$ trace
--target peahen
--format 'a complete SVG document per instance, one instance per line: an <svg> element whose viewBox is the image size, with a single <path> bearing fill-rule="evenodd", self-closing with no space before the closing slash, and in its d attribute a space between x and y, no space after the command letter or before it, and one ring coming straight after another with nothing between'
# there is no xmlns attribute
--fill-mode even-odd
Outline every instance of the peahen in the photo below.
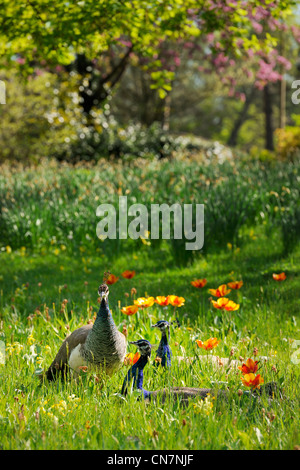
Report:
<svg viewBox="0 0 300 470"><path fill-rule="evenodd" d="M100 307L94 324L88 324L81 327L72 332L63 342L55 358L46 373L47 380L55 380L59 375L63 378L68 374L69 370L78 372L80 367L91 365L102 370L108 375L112 375L123 363L126 353L127 346L125 337L117 328L112 317L108 302L109 291L108 286L104 283L99 287L98 292L100 299Z"/></svg>
<svg viewBox="0 0 300 470"><path fill-rule="evenodd" d="M188 400L196 397L203 398L210 394L219 398L222 397L226 399L228 396L228 391L224 390L217 390L210 388L173 387L165 388L155 391L148 391L143 388L143 371L148 362L150 361L152 345L148 340L141 339L137 341L129 343L137 346L141 355L139 359L131 368L128 372L124 380L121 393L126 396L128 392L128 385L132 379L133 380L132 389L137 389L141 391L141 396L148 401L152 401L159 399L163 404L168 398L178 400L183 404L187 404ZM252 395L260 395L264 391L265 395L272 396L278 391L276 383L271 382L262 386L260 390L255 390ZM242 392L247 396L250 392ZM281 392L279 390L279 396L281 396Z"/></svg>
<svg viewBox="0 0 300 470"><path fill-rule="evenodd" d="M161 333L161 340L159 344L158 348L156 352L156 358L154 362L154 365L160 364L163 367L171 367L171 362L172 354L169 343L170 335L170 325L175 324L179 327L180 325L178 320L172 321L174 322L169 322L165 320L159 320L156 324L152 325L152 328L158 328Z"/></svg>

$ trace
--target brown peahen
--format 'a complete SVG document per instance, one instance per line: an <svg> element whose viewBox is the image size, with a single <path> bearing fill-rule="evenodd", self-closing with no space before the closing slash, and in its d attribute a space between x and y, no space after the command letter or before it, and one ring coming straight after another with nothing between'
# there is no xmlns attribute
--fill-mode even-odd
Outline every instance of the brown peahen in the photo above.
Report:
<svg viewBox="0 0 300 470"><path fill-rule="evenodd" d="M78 372L80 367L85 366L91 366L101 370L108 375L112 375L123 363L126 353L127 346L125 337L117 328L112 317L108 302L109 291L108 286L104 283L99 287L98 292L100 299L100 307L94 324L88 324L81 327L72 332L63 342L56 356L45 375L48 380L54 380L60 376L64 378L68 375L69 371Z"/></svg>

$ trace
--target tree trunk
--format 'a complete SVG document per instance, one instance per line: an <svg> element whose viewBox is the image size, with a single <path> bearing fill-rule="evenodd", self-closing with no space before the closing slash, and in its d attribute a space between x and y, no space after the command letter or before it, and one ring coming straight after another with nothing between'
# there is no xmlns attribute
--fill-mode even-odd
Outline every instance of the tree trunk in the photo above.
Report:
<svg viewBox="0 0 300 470"><path fill-rule="evenodd" d="M274 149L273 133L272 116L272 97L270 91L269 85L268 84L264 86L263 92L264 102L265 124L265 148L268 150L273 151Z"/></svg>
<svg viewBox="0 0 300 470"><path fill-rule="evenodd" d="M253 85L250 92L248 96L247 95L242 109L238 116L237 120L235 121L234 126L228 139L227 143L228 145L233 147L237 145L237 140L240 129L244 122L246 121L249 107L253 100L255 95L255 89L254 85Z"/></svg>
<svg viewBox="0 0 300 470"><path fill-rule="evenodd" d="M281 81L279 82L280 90L280 109L279 124L279 128L284 128L286 124L286 81L284 75L284 68L282 64L280 67L280 73L282 77ZM280 31L279 44L279 52L280 56L285 56L285 35L283 30Z"/></svg>
<svg viewBox="0 0 300 470"><path fill-rule="evenodd" d="M280 115L279 128L284 128L286 124L286 82L284 78L282 78L282 80L280 82Z"/></svg>
<svg viewBox="0 0 300 470"><path fill-rule="evenodd" d="M169 132L170 128L170 122L171 104L171 94L169 91L164 100L164 111L162 125L162 129L167 132Z"/></svg>
<svg viewBox="0 0 300 470"><path fill-rule="evenodd" d="M113 65L111 70L107 75L100 77L96 76L92 73L89 79L89 86L86 92L85 89L79 93L82 99L82 107L85 114L89 115L94 106L99 107L106 99L113 88L119 82L127 67L132 47L130 47L118 63ZM94 66L92 62L86 58L85 54L78 54L74 63L66 67L69 72L74 67L77 72L83 77L86 75L88 66L89 67L94 70Z"/></svg>

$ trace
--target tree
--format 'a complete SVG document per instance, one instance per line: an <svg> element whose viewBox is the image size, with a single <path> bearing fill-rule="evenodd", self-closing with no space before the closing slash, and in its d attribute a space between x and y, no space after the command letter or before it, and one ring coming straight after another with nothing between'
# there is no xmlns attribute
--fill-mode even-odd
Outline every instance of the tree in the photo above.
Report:
<svg viewBox="0 0 300 470"><path fill-rule="evenodd" d="M258 89L264 90L266 125L267 147L271 148L272 122L271 117L272 107L268 84L281 80L285 70L291 66L278 48L278 38L288 27L287 20L291 15L295 0L129 0L83 0L68 2L56 0L16 0L12 3L8 0L3 0L0 22L0 49L3 67L10 68L13 62L25 78L33 74L37 68L59 74L62 67L77 77L80 101L88 126L94 126L92 109L102 107L131 65L138 67L148 75L143 84L150 87L148 103L155 97L155 103L152 114L147 111L141 118L148 125L154 120L160 120L167 129L171 105L171 91L180 62L182 50L198 65L199 74L205 71L218 73L224 86L228 87L230 96L245 99L244 106L232 128L230 142L236 144L239 131L247 117L252 98L251 90L246 93L240 91L232 71L239 68L247 74L250 64L253 82ZM290 28L300 43L300 28L294 25Z"/></svg>
<svg viewBox="0 0 300 470"><path fill-rule="evenodd" d="M193 47L194 39L201 37L202 44L208 46L213 66L217 68L226 64L229 56L246 57L249 53L259 56L260 52L268 53L274 45L274 37L260 28L262 22L267 22L269 28L279 28L279 19L291 13L291 7L296 2L292 0L223 0L133 0L129 1L109 0L86 0L67 2L56 0L16 0L12 3L8 0L3 0L0 22L0 53L10 61L21 57L20 68L23 74L31 74L36 66L75 65L86 84L81 92L85 111L89 112L92 107L104 101L123 74L129 62L144 59L146 67L151 71L153 81L152 86L157 88L159 95L162 99L168 94L173 77L161 54L163 42L172 43L176 46L190 41ZM177 64L175 53L172 68ZM119 60L110 60L117 54ZM252 34L255 27L259 34Z"/></svg>

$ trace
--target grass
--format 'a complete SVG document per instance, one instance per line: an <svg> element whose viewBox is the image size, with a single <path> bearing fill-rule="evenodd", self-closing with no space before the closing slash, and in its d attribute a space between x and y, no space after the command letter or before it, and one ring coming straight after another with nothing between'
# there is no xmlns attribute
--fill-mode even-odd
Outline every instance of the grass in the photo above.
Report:
<svg viewBox="0 0 300 470"><path fill-rule="evenodd" d="M172 402L161 406L136 402L136 393L124 400L118 396L127 368L123 368L100 390L91 372L78 383L40 385L34 374L35 370L49 365L66 334L91 319L97 309L97 287L108 261L91 257L90 272L83 274L86 263L66 255L59 258L49 255L11 253L2 255L3 288L1 298L1 333L7 349L5 366L1 366L1 400L0 409L1 431L1 445L4 449L176 449L290 449L299 444L299 365L291 363L292 340L299 338L298 297L300 257L298 252L278 262L276 255L276 240L270 248L269 240L251 241L242 252L235 254L230 251L200 259L188 268L181 269L158 266L154 273L152 254L137 253L137 260L125 255L108 268L116 274L127 268L136 268L136 277L131 280L120 279L111 289L110 302L116 324L121 329L126 324L131 341L144 336L157 345L160 338L150 327L151 323L161 318L173 319L178 316L182 324L181 329L172 331L172 354L193 356L204 354L195 344L195 339L220 338L221 342L214 353L226 358L234 348L234 359L253 357L253 349L257 347L260 355L272 358L260 371L266 382L273 380L281 382L287 399L253 405L246 397L238 398L238 389L245 389L240 380L240 373L228 372L223 366L216 370L209 364L196 362L190 365L179 366L175 361L171 374L155 374L150 365L146 371L145 389L159 389L165 382L180 385L209 387L218 382L221 387L230 386L231 392L229 403L214 403L212 412L207 416L195 402L184 410ZM208 278L207 287L213 287L236 278L245 280L243 288L229 296L242 304L240 310L226 318L211 307L206 287L200 291L190 286L190 280L200 276ZM157 306L129 318L120 313L119 306L132 303L130 291L133 286L137 289L137 295L155 295L173 293L186 297L186 304L175 312L170 306L163 310ZM287 273L287 280L282 283L273 282L272 273L282 269ZM248 256L251 252L260 248L264 253L261 260ZM62 299L68 300L66 309L62 308Z"/></svg>
<svg viewBox="0 0 300 470"><path fill-rule="evenodd" d="M130 240L106 240L102 242L95 236L96 227L100 219L96 215L97 206L105 203L114 204L118 214L119 195L127 196L129 206L136 203L145 204L150 215L150 204L201 203L205 205L205 253L222 249L229 243L240 247L244 239L244 232L256 225L264 224L270 232L274 230L280 233L286 253L297 244L300 227L300 196L299 192L300 162L273 162L265 163L237 158L220 163L212 158L204 160L200 159L145 162L141 159L124 168L120 163L112 164L106 161L100 162L95 166L87 165L75 166L46 162L36 167L25 167L21 165L13 169L9 166L2 165L0 175L0 186L1 208L0 214L1 234L1 245L19 248L69 250L69 254L82 253L92 246L101 253L109 254L110 258L117 257L122 253L136 251L138 245ZM194 254L184 248L185 240L170 239L167 246L177 264L185 265L191 261ZM160 248L160 241L152 240L152 247Z"/></svg>
<svg viewBox="0 0 300 470"><path fill-rule="evenodd" d="M254 217L251 226L240 224L236 245L226 238L220 247L194 257L183 265L179 265L170 244L164 242L157 246L145 245L138 239L128 250L128 244L121 245L116 256L111 256L110 248L83 237L84 227L74 231L74 239L68 239L69 225L50 226L51 219L33 227L32 233L40 226L36 247L24 242L25 238L8 238L14 224L4 210L6 225L2 245L0 273L0 339L5 345L5 363L0 366L0 445L2 449L146 449L164 450L187 449L292 449L300 446L299 425L299 365L292 361L294 340L299 340L299 295L300 255L299 245L286 250L281 231L273 228L269 215L266 223ZM115 322L120 330L126 325L129 341L144 337L157 345L160 335L149 326L158 319L180 319L181 328L171 330L171 347L174 355L200 356L208 354L196 346L195 340L216 337L222 341L213 352L221 357L254 358L254 348L258 348L258 356L269 356L269 362L260 364L260 373L266 382L275 381L284 389L284 399L275 398L270 403L264 396L260 404L246 395L239 396L238 389L247 390L240 380L241 372L197 360L190 364L173 361L172 371L166 373L156 372L150 363L145 370L145 389L154 390L167 385L230 388L229 401L215 400L212 407L203 407L197 399L184 408L173 402L148 405L137 400L136 391L124 399L119 393L128 368L124 365L101 389L92 371L83 374L78 382L40 384L34 372L49 366L61 343L68 333L93 318L98 308L97 289L105 270L118 275L126 269L134 269L137 275L131 280L121 279L110 288L110 304ZM2 207L9 207L10 198L23 202L20 207L11 209L16 225L21 219L20 208L29 216L31 210L40 219L39 203L43 214L50 213L37 195L41 188L41 181L29 183L30 177L11 172L9 178L14 184ZM177 309L154 306L131 317L122 314L119 307L133 303L132 287L138 291L134 296L175 294L186 298L184 306ZM228 315L213 308L208 290L230 281L244 280L243 287L227 296L240 304L240 309ZM55 189L51 187L48 201L62 199L64 210L72 197L63 195L72 191L68 184L64 194L62 178ZM81 179L83 189L91 169L74 169L74 187ZM196 289L189 283L195 278L207 278L207 285L202 289ZM272 280L272 272L286 272L287 278L283 283ZM50 186L56 170L40 170ZM278 188L282 181L276 183L274 174L271 181ZM72 181L70 167L66 182ZM28 184L32 191L25 197ZM191 171L186 164L185 175ZM74 206L74 212L83 210ZM59 169L57 178L63 177ZM296 188L289 185L291 193Z"/></svg>

